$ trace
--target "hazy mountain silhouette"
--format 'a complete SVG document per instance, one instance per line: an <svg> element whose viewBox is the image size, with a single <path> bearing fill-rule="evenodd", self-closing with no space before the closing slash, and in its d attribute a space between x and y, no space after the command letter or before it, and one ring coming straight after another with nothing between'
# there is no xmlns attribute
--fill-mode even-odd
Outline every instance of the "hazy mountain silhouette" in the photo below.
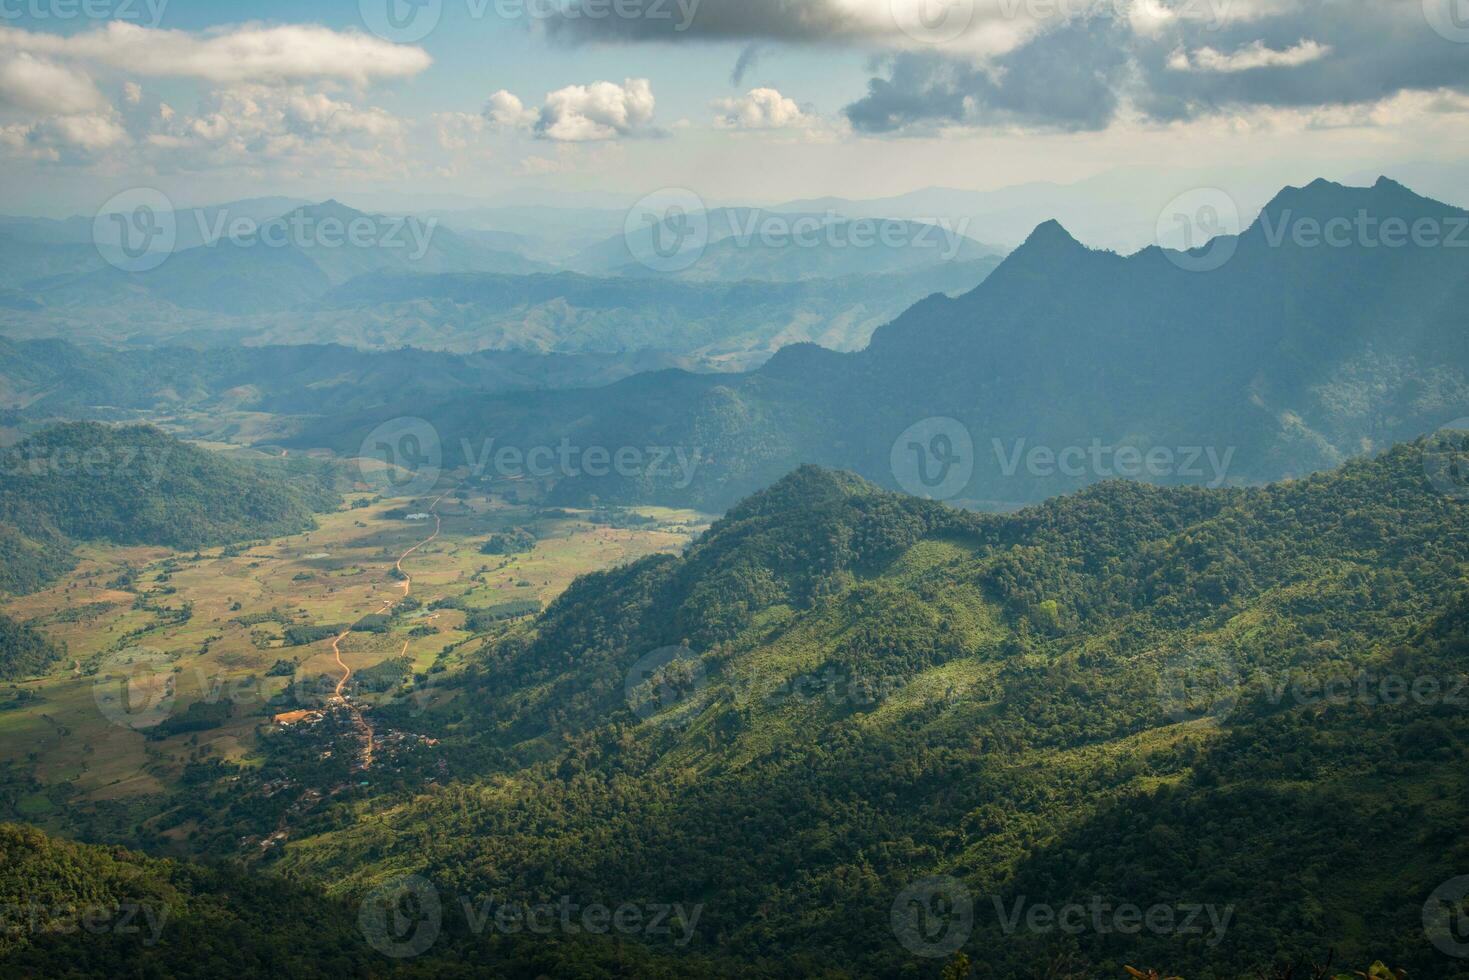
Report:
<svg viewBox="0 0 1469 980"><path fill-rule="evenodd" d="M448 446L491 432L503 443L553 444L566 434L589 445L677 445L703 449L708 459L691 487L653 479L567 480L561 491L570 496L649 497L722 507L806 461L849 468L887 486L903 485L891 463L894 443L912 425L937 416L961 422L973 444L972 473L959 498L1008 504L1031 501L1118 474L1164 482L1258 482L1314 471L1469 416L1469 340L1463 311L1469 295L1469 213L1422 197L1385 178L1367 188L1320 182L1281 191L1245 233L1185 254L1152 247L1129 256L1087 249L1055 222L1043 223L981 286L958 298L930 296L879 330L864 351L841 355L803 344L786 348L758 371L737 377L700 378L671 373L633 378L605 390L445 405L431 413ZM1156 452L1146 472L1132 472L1131 454ZM1112 450L1125 445L1129 462L1120 473ZM342 425L344 446L366 421ZM1072 449L1064 470L1053 457Z"/></svg>

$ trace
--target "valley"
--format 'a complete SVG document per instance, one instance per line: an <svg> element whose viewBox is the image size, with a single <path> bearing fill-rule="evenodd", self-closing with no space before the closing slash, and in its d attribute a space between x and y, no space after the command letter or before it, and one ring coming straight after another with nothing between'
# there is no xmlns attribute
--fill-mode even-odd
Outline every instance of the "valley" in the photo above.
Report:
<svg viewBox="0 0 1469 980"><path fill-rule="evenodd" d="M0 771L8 815L72 834L81 830L175 849L189 825L159 825L201 767L223 765L247 774L265 766L261 732L301 724L276 718L348 715L353 734L364 734L375 703L415 697L419 712L432 705L444 681L464 668L484 640L555 599L579 574L683 546L706 520L696 513L651 509L636 527L611 527L594 512L551 511L528 500L453 491L422 503L431 520L406 520L405 502L349 493L343 510L321 515L315 531L188 554L157 547L83 546L75 569L47 588L3 603L0 613L31 626L67 652L46 676L0 685ZM391 756L401 739L383 730L357 744L344 735L344 772L371 770L371 753ZM487 539L514 530L534 533L533 547L515 555L483 555ZM321 752L340 739L323 735Z"/></svg>

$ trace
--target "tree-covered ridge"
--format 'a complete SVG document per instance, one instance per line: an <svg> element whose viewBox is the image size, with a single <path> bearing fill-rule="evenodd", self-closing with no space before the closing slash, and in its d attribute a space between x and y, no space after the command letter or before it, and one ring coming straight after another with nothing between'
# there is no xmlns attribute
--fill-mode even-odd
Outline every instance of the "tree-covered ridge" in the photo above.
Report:
<svg viewBox="0 0 1469 980"><path fill-rule="evenodd" d="M262 976L275 969L278 975L317 977L334 976L333 963L355 975L366 975L371 950L355 950L347 907L330 902L308 888L224 868L213 869L146 857L120 848L81 845L49 837L32 828L0 824L0 909L4 909L7 929L0 933L0 971L9 976ZM95 916L91 927L82 925L83 915Z"/></svg>
<svg viewBox="0 0 1469 980"><path fill-rule="evenodd" d="M114 980L119 977L278 980L282 977L429 980L635 975L664 980L680 976L677 967L637 948L606 942L604 937L529 937L522 935L453 935L454 918L465 914L445 895L440 906L442 939L414 957L388 955L373 943L379 934L363 925L361 905L325 895L319 887L230 865L209 866L150 857L121 848L84 845L50 837L33 828L0 823L0 976ZM705 976L733 976L708 963L700 969Z"/></svg>
<svg viewBox="0 0 1469 980"><path fill-rule="evenodd" d="M118 977L212 978L344 977L404 980L634 976L660 980L682 977L790 976L771 963L745 967L691 958L676 960L597 936L473 934L457 927L452 896L438 896L438 914L424 919L422 907L405 906L408 938L428 920L437 939L415 957L390 946L391 956L373 944L379 935L364 923L363 906L331 898L313 886L228 865L210 867L152 858L120 848L74 844L23 826L0 823L0 975L108 980ZM862 975L840 960L823 964L810 959L802 972L835 978ZM1111 970L1105 973L1053 972L1055 978L1150 976L1142 971ZM942 976L987 975L982 961L976 974L952 972L969 958L955 957ZM937 963L920 975L940 976Z"/></svg>
<svg viewBox="0 0 1469 980"><path fill-rule="evenodd" d="M0 453L0 553L22 558L0 581L8 591L34 590L65 566L65 549L68 541L102 541L192 549L297 532L313 526L313 512L332 507L338 499L321 475L303 474L283 467L249 466L191 446L149 426L112 427L94 423L71 423L51 427Z"/></svg>
<svg viewBox="0 0 1469 980"><path fill-rule="evenodd" d="M37 631L4 615L0 615L0 681L39 675L61 656L62 651Z"/></svg>
<svg viewBox="0 0 1469 980"><path fill-rule="evenodd" d="M1319 476L1260 489L1207 491L1108 483L1012 516L974 515L881 491L849 476L808 468L738 506L683 557L655 559L581 580L530 629L488 647L464 694L433 719L450 745L458 782L358 814L350 825L288 849L287 866L329 875L354 867L340 887L351 890L382 866L410 867L459 892L704 902L695 948L755 968L777 962L787 976L838 961L854 975L924 976L930 967L895 940L888 918L895 898L914 882L937 874L964 883L977 901L969 954L980 977L1024 976L1057 952L1074 951L1086 978L1120 974L1123 963L1161 963L1190 980L1235 980L1276 961L1340 951L1345 961L1389 960L1431 977L1469 976L1428 942L1419 919L1426 897L1469 865L1460 829L1469 813L1467 761L1469 640L1463 629L1469 542L1465 505L1434 491L1418 443ZM1209 905L1231 911L1220 936L1008 931L991 903L1087 904L1095 895L1110 905ZM629 685L651 652L684 646L656 667L651 707ZM1434 681L1431 696L1387 698L1380 680Z"/></svg>

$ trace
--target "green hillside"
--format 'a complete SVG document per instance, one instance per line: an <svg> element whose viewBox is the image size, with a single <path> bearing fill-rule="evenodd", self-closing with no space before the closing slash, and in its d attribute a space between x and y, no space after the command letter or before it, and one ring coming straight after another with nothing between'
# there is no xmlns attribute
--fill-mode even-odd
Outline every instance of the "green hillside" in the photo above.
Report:
<svg viewBox="0 0 1469 980"><path fill-rule="evenodd" d="M1274 961L1338 953L1338 963L1389 959L1429 977L1469 978L1469 968L1430 947L1420 920L1425 898L1469 865L1461 830L1469 809L1464 676L1469 669L1469 525L1463 505L1435 492L1424 474L1421 444L1327 474L1257 490L1160 489L1114 482L1007 517L974 515L887 493L852 477L808 467L735 508L682 558L657 558L579 581L531 628L486 648L461 697L431 717L462 779L428 793L379 800L338 828L290 845L283 864L354 894L392 870L421 872L451 894L703 903L692 951L781 975L810 974L829 964L862 976L934 976L942 962L917 957L894 936L889 913L908 887L936 875L961 883L975 899L966 951L981 977L1029 976L1051 957L1076 956L1078 977L1118 976L1124 963L1144 963L1197 980L1244 977ZM1167 932L1009 928L997 908L1088 906L1094 897L1108 906L1215 909L1222 928Z"/></svg>
<svg viewBox="0 0 1469 980"><path fill-rule="evenodd" d="M0 554L14 559L0 573L0 588L14 593L35 590L68 566L68 542L84 541L160 545L182 550L214 546L248 539L293 533L313 526L312 512L334 506L337 498L320 473L304 473L284 466L248 465L216 456L148 426L111 427L93 423L74 423L50 427L0 453Z"/></svg>

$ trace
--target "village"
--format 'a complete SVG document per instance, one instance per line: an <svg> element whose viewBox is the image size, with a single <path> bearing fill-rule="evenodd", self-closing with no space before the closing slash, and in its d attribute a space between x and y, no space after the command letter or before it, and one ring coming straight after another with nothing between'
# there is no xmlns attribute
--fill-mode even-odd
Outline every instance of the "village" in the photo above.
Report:
<svg viewBox="0 0 1469 980"><path fill-rule="evenodd" d="M447 764L432 753L440 744L439 740L424 734L381 726L376 730L366 726L363 717L374 705L351 694L345 694L316 709L299 709L276 714L265 727L267 737L275 742L289 772L260 783L257 790L264 799L283 797L293 800L283 811L278 829L265 837L245 835L238 840L241 849L265 853L284 844L291 837L291 828L313 815L324 804L370 790L376 777L379 781L436 783L447 773ZM344 769L341 760L352 759Z"/></svg>

